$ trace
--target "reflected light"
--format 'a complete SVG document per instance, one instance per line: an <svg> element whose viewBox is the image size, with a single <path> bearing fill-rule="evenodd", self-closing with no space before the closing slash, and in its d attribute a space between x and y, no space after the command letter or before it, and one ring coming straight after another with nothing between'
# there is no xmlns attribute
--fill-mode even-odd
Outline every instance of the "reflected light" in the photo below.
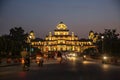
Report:
<svg viewBox="0 0 120 80"><path fill-rule="evenodd" d="M88 64L90 62L86 61L83 61L83 64Z"/></svg>
<svg viewBox="0 0 120 80"><path fill-rule="evenodd" d="M24 58L22 58L21 63L24 64L25 63Z"/></svg>
<svg viewBox="0 0 120 80"><path fill-rule="evenodd" d="M88 61L84 61L81 63L86 64L95 64L95 62Z"/></svg>
<svg viewBox="0 0 120 80"><path fill-rule="evenodd" d="M26 76L26 72L21 72L20 71L19 76L23 78L24 77Z"/></svg>
<svg viewBox="0 0 120 80"><path fill-rule="evenodd" d="M104 69L108 69L109 67L110 66L105 64L102 66Z"/></svg>

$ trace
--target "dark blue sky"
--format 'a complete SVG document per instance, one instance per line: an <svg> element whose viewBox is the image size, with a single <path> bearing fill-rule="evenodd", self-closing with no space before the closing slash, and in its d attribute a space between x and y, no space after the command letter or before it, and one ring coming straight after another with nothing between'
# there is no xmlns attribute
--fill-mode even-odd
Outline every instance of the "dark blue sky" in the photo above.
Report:
<svg viewBox="0 0 120 80"><path fill-rule="evenodd" d="M89 31L92 30L96 32L103 32L105 28L106 29L117 29L117 32L120 33L120 18L119 5L119 1L117 0L1 0L0 3L0 35L7 34L9 34L9 30L14 27L18 27L21 26L27 32L31 31L32 30L34 31L37 37L44 38L50 31L53 32L59 22L63 21L68 27L69 30L79 36L79 38L87 38Z"/></svg>

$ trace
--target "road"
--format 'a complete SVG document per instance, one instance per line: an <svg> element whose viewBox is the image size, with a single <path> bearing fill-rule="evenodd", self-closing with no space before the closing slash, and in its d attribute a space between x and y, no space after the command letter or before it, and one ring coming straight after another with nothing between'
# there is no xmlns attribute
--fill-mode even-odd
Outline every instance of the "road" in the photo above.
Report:
<svg viewBox="0 0 120 80"><path fill-rule="evenodd" d="M21 65L5 67L0 67L0 80L120 80L120 66L118 66L107 64L102 64L96 61L71 61L73 62L63 63L61 64L57 63L53 62L55 63L44 64L44 66L42 67L38 67L37 64L33 63L32 63L29 71L22 71Z"/></svg>

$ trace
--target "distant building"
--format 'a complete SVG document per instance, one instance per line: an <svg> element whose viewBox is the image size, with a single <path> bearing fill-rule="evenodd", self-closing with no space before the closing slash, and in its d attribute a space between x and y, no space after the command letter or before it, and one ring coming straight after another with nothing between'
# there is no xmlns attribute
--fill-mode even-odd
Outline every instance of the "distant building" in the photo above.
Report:
<svg viewBox="0 0 120 80"><path fill-rule="evenodd" d="M35 39L35 35L33 31L30 31L30 32L27 38L27 42L30 43L32 42L30 41Z"/></svg>
<svg viewBox="0 0 120 80"><path fill-rule="evenodd" d="M96 43L98 39L99 36L98 33L93 33L95 32L91 31L89 32L89 36L88 36L90 40L92 40L93 43Z"/></svg>
<svg viewBox="0 0 120 80"><path fill-rule="evenodd" d="M80 40L76 34L75 36L74 32L70 33L69 29L67 29L67 26L62 22L60 22L56 27L56 28L52 34L52 32L48 32L50 33L45 37L44 41L43 39L34 39L31 41L31 45L34 47L35 47L39 48L42 52L57 51L69 51L82 52L86 49L88 48L95 47L93 44L93 42L88 39L89 40L83 39Z"/></svg>

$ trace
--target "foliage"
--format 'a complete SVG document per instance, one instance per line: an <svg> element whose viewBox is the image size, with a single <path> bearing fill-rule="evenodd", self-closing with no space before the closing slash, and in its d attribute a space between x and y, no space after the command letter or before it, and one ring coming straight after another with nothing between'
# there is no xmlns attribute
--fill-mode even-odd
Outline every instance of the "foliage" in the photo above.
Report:
<svg viewBox="0 0 120 80"><path fill-rule="evenodd" d="M91 55L96 55L97 54L97 50L94 48L87 48L89 49L85 49L83 53L83 54L93 56Z"/></svg>
<svg viewBox="0 0 120 80"><path fill-rule="evenodd" d="M103 49L103 52L112 56L120 56L120 46L119 48L120 43L120 39L118 38L119 34L115 32L117 31L114 29L105 29L104 33L102 34L101 32L99 35L99 39L96 44L98 47L98 49L101 53ZM104 37L102 40L101 36L105 36Z"/></svg>
<svg viewBox="0 0 120 80"><path fill-rule="evenodd" d="M1 55L4 54L2 55L7 54L8 55L12 47L11 48L12 44L12 41L11 43L10 36L8 35L4 35L0 37L0 51Z"/></svg>
<svg viewBox="0 0 120 80"><path fill-rule="evenodd" d="M14 41L14 46L13 44L14 49L12 50L13 54L19 53L17 54L19 54L22 49L23 48L28 45L26 43L27 37L28 35L24 33L24 30L20 27L17 28L17 27L10 29L10 34L9 34L12 41Z"/></svg>
<svg viewBox="0 0 120 80"><path fill-rule="evenodd" d="M17 55L20 55L20 53L23 48L28 46L28 44L26 42L28 34L24 33L24 30L20 27L15 27L11 29L10 30L10 34L8 35L4 35L0 37L0 54L3 55L15 55L13 56Z"/></svg>

